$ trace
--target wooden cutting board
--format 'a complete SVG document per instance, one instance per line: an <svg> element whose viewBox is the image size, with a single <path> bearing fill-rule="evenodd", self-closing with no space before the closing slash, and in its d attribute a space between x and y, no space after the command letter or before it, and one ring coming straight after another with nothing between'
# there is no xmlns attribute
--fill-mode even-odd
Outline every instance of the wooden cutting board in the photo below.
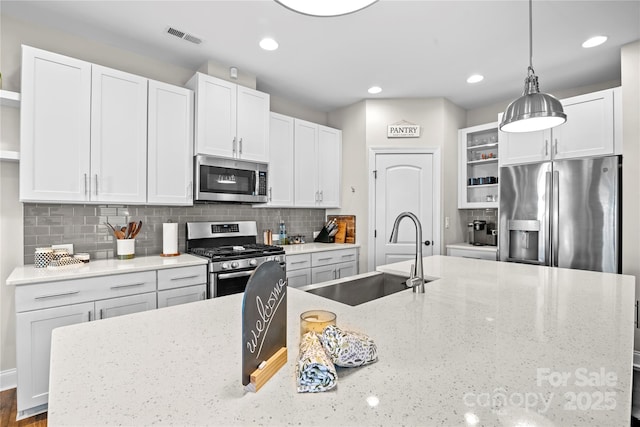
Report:
<svg viewBox="0 0 640 427"><path fill-rule="evenodd" d="M328 215L327 220L335 218L338 223L339 228L338 232L335 237L335 242L340 243L338 240L338 235L340 235L340 224L343 223L345 224L345 234L343 243L349 243L354 244L356 241L356 215Z"/></svg>

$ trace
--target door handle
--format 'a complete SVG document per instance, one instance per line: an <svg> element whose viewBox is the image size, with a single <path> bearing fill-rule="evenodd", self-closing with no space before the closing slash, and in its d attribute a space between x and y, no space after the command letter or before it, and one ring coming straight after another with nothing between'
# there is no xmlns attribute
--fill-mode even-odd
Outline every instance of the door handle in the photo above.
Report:
<svg viewBox="0 0 640 427"><path fill-rule="evenodd" d="M424 240L424 244L427 246L429 246L433 243L431 241L427 240L425 242Z"/></svg>

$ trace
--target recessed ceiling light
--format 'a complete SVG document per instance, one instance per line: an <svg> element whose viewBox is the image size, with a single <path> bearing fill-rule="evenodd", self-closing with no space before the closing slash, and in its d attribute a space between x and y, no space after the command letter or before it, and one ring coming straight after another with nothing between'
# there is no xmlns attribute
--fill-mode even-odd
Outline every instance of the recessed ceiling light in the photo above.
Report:
<svg viewBox="0 0 640 427"><path fill-rule="evenodd" d="M307 15L324 17L337 16L343 15L355 12L369 6L378 0L275 0L279 3L287 8L299 13Z"/></svg>
<svg viewBox="0 0 640 427"><path fill-rule="evenodd" d="M604 43L609 38L606 36L594 36L585 41L582 45L583 48L589 48L593 47L598 46Z"/></svg>
<svg viewBox="0 0 640 427"><path fill-rule="evenodd" d="M263 38L260 42L259 44L261 48L268 51L272 51L278 49L279 45L274 39L270 38Z"/></svg>
<svg viewBox="0 0 640 427"><path fill-rule="evenodd" d="M381 92L382 90L382 88L378 86L373 86L369 88L368 91L371 94L377 94Z"/></svg>
<svg viewBox="0 0 640 427"><path fill-rule="evenodd" d="M483 80L484 78L484 76L477 74L473 74L475 75L471 75L467 80L467 83L474 84L472 83L477 83Z"/></svg>

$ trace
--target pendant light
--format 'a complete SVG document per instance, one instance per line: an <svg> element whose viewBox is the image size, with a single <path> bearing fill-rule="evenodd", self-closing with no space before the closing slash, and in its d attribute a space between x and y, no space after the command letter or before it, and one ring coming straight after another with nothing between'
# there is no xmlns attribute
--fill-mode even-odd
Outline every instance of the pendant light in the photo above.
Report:
<svg viewBox="0 0 640 427"><path fill-rule="evenodd" d="M529 43L530 61L524 87L524 91L522 96L509 104L504 114L499 127L501 131L508 132L531 132L546 129L560 125L566 121L566 115L559 100L551 95L539 92L538 78L535 74L532 64L532 0L529 0Z"/></svg>
<svg viewBox="0 0 640 427"><path fill-rule="evenodd" d="M340 16L356 12L369 6L378 0L274 0L287 8L299 13L312 16L325 17Z"/></svg>

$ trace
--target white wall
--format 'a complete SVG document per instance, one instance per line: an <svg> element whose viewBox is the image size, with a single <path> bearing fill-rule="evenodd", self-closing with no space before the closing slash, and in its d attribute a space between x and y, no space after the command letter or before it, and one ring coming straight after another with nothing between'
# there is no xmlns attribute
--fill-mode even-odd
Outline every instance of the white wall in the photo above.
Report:
<svg viewBox="0 0 640 427"><path fill-rule="evenodd" d="M369 249L368 200L368 188L370 181L368 159L370 149L374 147L397 148L439 148L441 153L441 210L435 214L441 218L449 216L452 223L451 229L443 230L444 223L441 224L441 242L439 242L441 253L445 253L445 244L462 240L462 233L457 205L457 130L465 125L465 111L443 98L429 99L395 99L367 100L329 114L329 124L343 129L343 164L342 209L328 211L328 214L356 215L357 230L356 235L357 242L361 244L360 272L368 271L367 253ZM387 139L387 125L404 120L420 125L422 130L419 138Z"/></svg>
<svg viewBox="0 0 640 427"><path fill-rule="evenodd" d="M623 215L622 219L623 235L622 243L623 265L623 273L634 275L636 279L636 300L640 295L640 201L638 197L638 193L640 186L640 127L640 40L623 47L621 53L622 78L623 124ZM640 351L640 334L636 328L635 341L635 349Z"/></svg>

